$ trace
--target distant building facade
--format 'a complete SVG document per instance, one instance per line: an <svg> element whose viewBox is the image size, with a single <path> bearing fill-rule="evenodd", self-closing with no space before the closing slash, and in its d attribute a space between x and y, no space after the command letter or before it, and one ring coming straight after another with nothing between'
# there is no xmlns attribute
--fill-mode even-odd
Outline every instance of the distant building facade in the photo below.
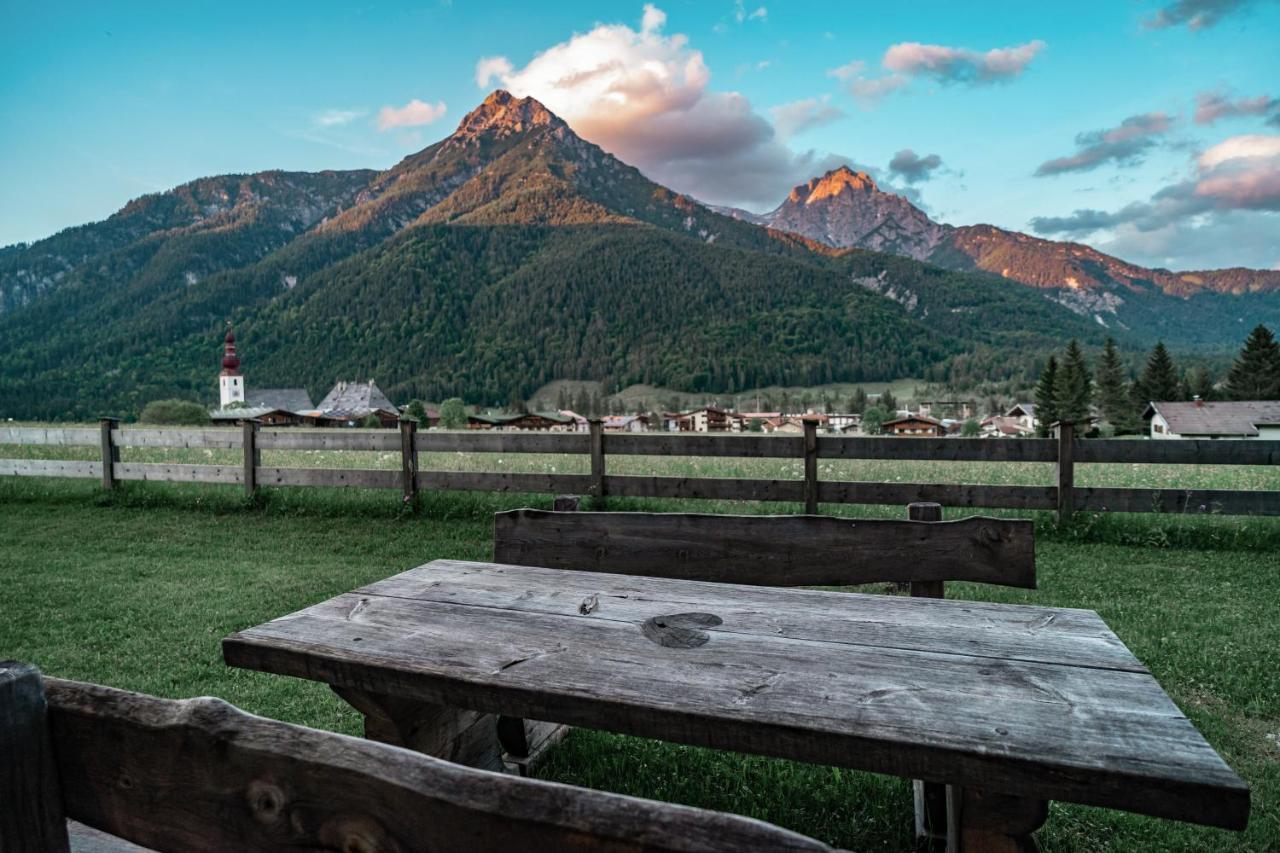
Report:
<svg viewBox="0 0 1280 853"><path fill-rule="evenodd" d="M1149 423L1149 434L1152 439L1199 439L1280 440L1280 401L1236 401L1208 402L1197 399L1190 402L1149 402L1143 416Z"/></svg>

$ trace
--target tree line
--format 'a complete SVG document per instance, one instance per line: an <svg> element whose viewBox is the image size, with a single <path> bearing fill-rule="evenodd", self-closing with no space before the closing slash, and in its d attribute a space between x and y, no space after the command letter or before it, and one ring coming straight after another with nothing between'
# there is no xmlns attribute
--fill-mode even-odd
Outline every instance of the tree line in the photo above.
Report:
<svg viewBox="0 0 1280 853"><path fill-rule="evenodd" d="M1105 435L1142 432L1144 411L1150 402L1200 400L1280 400L1280 346L1269 328L1260 324L1251 331L1226 376L1219 382L1203 364L1181 372L1161 340L1149 353L1140 374L1131 378L1112 338L1107 339L1094 371L1076 340L1071 340L1061 357L1050 355L1035 387L1036 417L1039 435L1047 435L1051 424L1060 421L1083 422L1096 414L1099 432Z"/></svg>

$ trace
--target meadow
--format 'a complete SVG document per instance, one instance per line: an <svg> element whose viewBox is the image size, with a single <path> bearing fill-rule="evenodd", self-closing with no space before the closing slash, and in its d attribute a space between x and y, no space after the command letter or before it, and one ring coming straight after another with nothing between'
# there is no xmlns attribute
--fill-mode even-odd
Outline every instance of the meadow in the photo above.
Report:
<svg viewBox="0 0 1280 853"><path fill-rule="evenodd" d="M491 555L492 512L523 505L549 506L549 496L423 493L415 506L403 507L396 492L353 489L266 489L252 502L235 486L129 482L107 495L92 480L0 479L0 585L6 592L0 656L33 662L48 673L174 697L213 695L265 716L353 734L360 731L359 717L321 685L227 668L218 644L225 635L438 557L485 559ZM1280 643L1280 519L1153 515L1080 515L1068 526L1036 513L1039 589L1032 591L948 584L949 597L1096 609L1254 791L1249 830L1239 834L1056 802L1039 837L1045 851L1134 850L1275 850L1280 842L1280 683L1273 658ZM786 826L851 850L909 850L911 794L908 782L888 777L579 730L562 742L538 773L542 778L746 814ZM930 482L1049 483L1053 466L1034 463L823 462L822 477ZM1079 465L1078 478L1108 485L1280 489L1280 474L1269 467ZM610 471L691 476L800 477L799 461L609 456ZM587 460L580 456L430 453L421 467L470 470L586 472ZM398 453L263 451L263 465L399 468ZM796 505L614 499L609 509L796 512ZM239 463L239 451L123 448L124 461ZM3 447L0 456L95 459L95 448ZM844 515L902 515L903 507L822 506L823 512Z"/></svg>

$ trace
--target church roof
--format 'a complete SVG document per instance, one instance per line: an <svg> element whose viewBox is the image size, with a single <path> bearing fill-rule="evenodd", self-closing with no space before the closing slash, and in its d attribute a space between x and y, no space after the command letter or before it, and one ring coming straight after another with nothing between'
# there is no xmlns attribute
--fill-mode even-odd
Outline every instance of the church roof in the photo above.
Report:
<svg viewBox="0 0 1280 853"><path fill-rule="evenodd" d="M375 384L371 379L368 383L339 381L316 408L321 412L340 411L344 413L353 413L366 414L379 410L397 414L398 409Z"/></svg>
<svg viewBox="0 0 1280 853"><path fill-rule="evenodd" d="M267 407L274 410L281 410L296 413L313 410L314 407L308 392L302 388L286 388L282 389L248 389L245 393L245 404L254 407Z"/></svg>

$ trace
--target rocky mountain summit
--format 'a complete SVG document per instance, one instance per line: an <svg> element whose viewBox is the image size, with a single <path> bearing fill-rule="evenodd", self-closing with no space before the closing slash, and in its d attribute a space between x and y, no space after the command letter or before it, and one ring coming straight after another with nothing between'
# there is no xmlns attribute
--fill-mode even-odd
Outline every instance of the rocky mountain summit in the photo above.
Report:
<svg viewBox="0 0 1280 853"><path fill-rule="evenodd" d="M1202 293L1242 295L1280 290L1280 271L1236 269L1178 272L1140 267L1079 243L1047 240L989 225L953 226L936 222L903 196L881 190L867 173L843 166L795 187L775 210L761 215L729 208L722 211L743 220L799 235L835 248L859 248L898 254L954 270L987 272L1040 289L1063 292L1053 298L1081 313L1115 313L1127 294L1156 294L1186 298ZM1101 291L1111 294L1107 299L1095 295Z"/></svg>
<svg viewBox="0 0 1280 853"><path fill-rule="evenodd" d="M868 173L841 166L794 188L778 207L766 214L751 214L744 211L731 211L734 216L769 227L794 233L836 248L855 247L898 254L920 260L927 259L947 235L948 228L932 221L927 215L901 196L881 191Z"/></svg>

